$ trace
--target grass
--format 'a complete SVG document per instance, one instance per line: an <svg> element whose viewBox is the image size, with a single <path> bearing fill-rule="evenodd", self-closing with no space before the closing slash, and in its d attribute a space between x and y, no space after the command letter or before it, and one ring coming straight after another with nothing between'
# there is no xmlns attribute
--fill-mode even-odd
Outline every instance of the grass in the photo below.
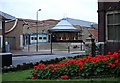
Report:
<svg viewBox="0 0 120 83"><path fill-rule="evenodd" d="M2 74L0 70L0 83L2 80Z"/></svg>
<svg viewBox="0 0 120 83"><path fill-rule="evenodd" d="M3 73L2 77L2 81L24 81L29 79L27 79L30 75L31 77L31 70L33 69L29 69L29 70L18 71L14 72Z"/></svg>
<svg viewBox="0 0 120 83"><path fill-rule="evenodd" d="M20 83L39 83L37 82L42 83L57 83L55 82L60 83L75 83L73 82L77 83L81 82L85 83L83 82L88 83L88 82L91 83L98 83L105 82L103 83L113 82L111 83L116 82L118 83L120 80L120 78L111 78L113 77L109 78L101 78L87 79L81 79L67 80L63 80L59 79L55 80L38 80L40 79L32 80L27 78L31 76L31 72L29 72L33 69L29 69L29 70L18 71L14 72L3 73L2 77L2 81L4 81L1 83L17 83L15 82Z"/></svg>

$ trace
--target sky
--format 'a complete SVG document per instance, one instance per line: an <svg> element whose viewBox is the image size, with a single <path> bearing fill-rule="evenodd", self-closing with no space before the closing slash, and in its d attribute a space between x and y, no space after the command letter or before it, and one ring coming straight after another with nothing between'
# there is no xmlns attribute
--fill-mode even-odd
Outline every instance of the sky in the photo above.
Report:
<svg viewBox="0 0 120 83"><path fill-rule="evenodd" d="M97 0L0 0L0 11L4 12L16 17L17 18L32 19L36 20L37 18L36 19L37 14L36 14L39 9L40 9L42 10L38 12L38 18L39 20L54 19L58 20L66 17L82 20L93 22L99 23L98 22L98 16L97 12L98 8Z"/></svg>

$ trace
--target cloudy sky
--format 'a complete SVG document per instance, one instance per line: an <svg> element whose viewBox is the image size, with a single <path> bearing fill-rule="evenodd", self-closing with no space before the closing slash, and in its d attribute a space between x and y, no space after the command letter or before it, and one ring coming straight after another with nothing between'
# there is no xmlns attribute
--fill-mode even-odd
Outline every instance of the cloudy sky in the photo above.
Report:
<svg viewBox="0 0 120 83"><path fill-rule="evenodd" d="M87 21L96 22L96 23L98 22L98 18L97 9L98 9L97 0L0 0L0 11L2 11L9 14L14 16L18 18L31 19L36 19L36 13L38 9L41 9L41 11L39 11L38 15L39 20L54 19L58 19L56 20L66 17L73 18Z"/></svg>

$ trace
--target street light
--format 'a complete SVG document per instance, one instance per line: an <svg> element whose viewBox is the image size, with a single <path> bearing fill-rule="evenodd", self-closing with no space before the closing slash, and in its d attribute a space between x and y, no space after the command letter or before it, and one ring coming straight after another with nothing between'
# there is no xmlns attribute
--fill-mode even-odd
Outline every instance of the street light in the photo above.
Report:
<svg viewBox="0 0 120 83"><path fill-rule="evenodd" d="M3 41L2 49L2 53L5 53L6 52L5 41L5 19L3 19L2 22L2 34L3 38L2 43Z"/></svg>
<svg viewBox="0 0 120 83"><path fill-rule="evenodd" d="M51 55L52 53L52 36L53 36L51 32L50 34L50 38L51 50Z"/></svg>
<svg viewBox="0 0 120 83"><path fill-rule="evenodd" d="M38 53L38 12L42 10L40 8L38 11L37 9L36 16L36 21L37 19L36 26L37 24L36 29L36 50Z"/></svg>
<svg viewBox="0 0 120 83"><path fill-rule="evenodd" d="M30 27L27 23L24 23L23 26L23 28L27 30L26 41L27 46L28 44L28 53L30 50L29 43L30 45L29 41L30 42L29 38L30 40L29 31L28 31ZM24 27L27 26L26 28ZM26 34L26 33L25 32L25 34Z"/></svg>
<svg viewBox="0 0 120 83"><path fill-rule="evenodd" d="M92 34L89 35L89 36L91 39L91 50L92 52L91 53L93 57L94 57L96 53L95 54L96 48L95 41L93 40L95 40L92 36Z"/></svg>

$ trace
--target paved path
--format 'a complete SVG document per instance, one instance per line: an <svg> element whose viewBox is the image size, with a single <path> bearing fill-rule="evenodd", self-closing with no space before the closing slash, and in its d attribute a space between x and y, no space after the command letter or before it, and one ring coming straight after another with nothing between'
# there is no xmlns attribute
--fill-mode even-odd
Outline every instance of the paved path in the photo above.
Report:
<svg viewBox="0 0 120 83"><path fill-rule="evenodd" d="M22 56L12 57L12 65L14 65L26 63L32 62L33 63L38 62L42 60L43 60L43 61L52 59L57 58L67 57L71 57L79 55L83 55L82 52L80 53L73 53L75 54L69 53L60 54L50 55L40 55L26 56Z"/></svg>
<svg viewBox="0 0 120 83"><path fill-rule="evenodd" d="M12 50L11 52L13 56L21 56L34 55L46 55L51 54L51 51L52 50L39 50L38 52L34 51L30 51L18 50ZM64 54L68 53L68 51L59 51L56 49L55 48L52 52L54 54ZM82 52L82 53L86 51L71 51L69 52L71 53L81 53Z"/></svg>
<svg viewBox="0 0 120 83"><path fill-rule="evenodd" d="M51 51L49 50L39 50L38 52L34 51L28 51L24 50L26 51L22 50L13 50L11 51L13 56L14 57L18 56L22 56L35 55L46 55L51 54Z"/></svg>
<svg viewBox="0 0 120 83"><path fill-rule="evenodd" d="M43 60L43 61L52 59L56 58L69 57L69 56L72 57L70 56L84 55L85 53L85 51L74 51L76 52L72 51L71 51L69 54L67 50L65 51L58 51L57 49L53 49L53 54L51 54L51 50L50 49L48 50L40 50L37 52L33 50L32 51L22 50L14 50L10 51L12 52L12 65L14 65L26 63L32 62L33 63L38 62L42 60Z"/></svg>

